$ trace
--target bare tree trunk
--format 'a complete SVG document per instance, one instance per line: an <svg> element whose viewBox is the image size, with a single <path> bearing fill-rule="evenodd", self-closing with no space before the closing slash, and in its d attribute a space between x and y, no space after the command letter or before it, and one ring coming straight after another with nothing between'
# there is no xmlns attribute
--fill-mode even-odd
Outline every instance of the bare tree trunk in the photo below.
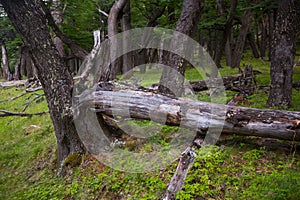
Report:
<svg viewBox="0 0 300 200"><path fill-rule="evenodd" d="M231 67L234 68L235 68L239 67L241 59L245 44L246 38L251 21L252 17L251 11L247 10L249 11L245 11L243 18L241 19L242 23L242 26L239 32L238 38L237 38L234 51L233 52Z"/></svg>
<svg viewBox="0 0 300 200"><path fill-rule="evenodd" d="M221 39L221 43L220 47L225 49L226 63L227 66L231 66L232 57L231 40L232 32L232 28L234 13L236 9L237 5L237 0L231 0L231 5L228 18L226 22L224 31L222 41ZM221 52L219 56L222 57L223 50L220 50Z"/></svg>
<svg viewBox="0 0 300 200"><path fill-rule="evenodd" d="M131 29L131 21L130 23L131 18L130 5L130 1L127 1L123 9L123 13L122 15L121 22L122 32L127 31ZM132 69L132 61L131 63L132 55L130 51L129 53L123 54L123 60L122 73L124 74L128 72ZM125 32L123 36L123 49L130 49L130 36L129 34ZM132 73L128 74L127 73L127 77L130 77Z"/></svg>
<svg viewBox="0 0 300 200"><path fill-rule="evenodd" d="M297 15L296 4L294 0L279 0L279 6L275 25L274 36L272 40L271 65L270 76L271 74L271 84L269 97L267 102L267 106L273 107L274 106L279 106L287 108L292 106L292 80L294 59L295 55L296 29L297 21L300 17L300 15Z"/></svg>
<svg viewBox="0 0 300 200"><path fill-rule="evenodd" d="M118 32L118 16L119 14L127 3L129 1L127 0L117 0L119 1L115 1L115 2L110 10L108 18L108 37L111 37L117 34ZM110 72L109 77L106 77L107 80L112 80L116 78L117 70L119 66L118 67L118 62L115 61L111 63L110 68ZM117 50L118 50L116 46L112 45L110 51L111 57L115 57L113 56L115 55ZM115 44L114 40L113 42L112 40L112 44Z"/></svg>
<svg viewBox="0 0 300 200"><path fill-rule="evenodd" d="M0 64L0 78L3 78L3 70Z"/></svg>
<svg viewBox="0 0 300 200"><path fill-rule="evenodd" d="M51 13L52 16L54 20L58 27L63 21L63 16L62 9L61 0L52 0ZM61 57L63 57L65 56L64 49L64 44L62 40L57 36L56 35L53 39L53 43L54 43Z"/></svg>
<svg viewBox="0 0 300 200"><path fill-rule="evenodd" d="M269 12L268 15L268 21L269 19L268 23L269 27L268 29L269 37L269 51L268 56L270 61L271 61L272 43L274 30L275 28L274 29L275 23L275 14L273 10Z"/></svg>
<svg viewBox="0 0 300 200"><path fill-rule="evenodd" d="M21 58L22 54L21 56L22 52L22 47L20 46L18 50L18 53L19 57L17 63L15 65L14 70L15 68L14 76L14 80L21 80L21 60L22 56Z"/></svg>
<svg viewBox="0 0 300 200"><path fill-rule="evenodd" d="M231 66L232 60L232 52L231 41L230 37L231 39L231 35L227 37L225 48L225 49L226 65L229 66Z"/></svg>
<svg viewBox="0 0 300 200"><path fill-rule="evenodd" d="M260 50L261 58L264 59L266 50L267 40L267 20L266 16L263 16L262 20L261 29L261 39Z"/></svg>
<svg viewBox="0 0 300 200"><path fill-rule="evenodd" d="M251 48L254 58L259 58L259 54L256 46L255 39L253 33L249 32L247 35L247 39Z"/></svg>
<svg viewBox="0 0 300 200"><path fill-rule="evenodd" d="M226 28L224 26L224 30L216 30L216 35L215 52L214 61L216 65L218 68L222 68L221 64L221 60L225 47L225 42L223 42L224 37L225 33L224 33ZM223 6L222 1L215 1L217 2L217 6L218 14L219 16L223 15L224 10Z"/></svg>
<svg viewBox="0 0 300 200"><path fill-rule="evenodd" d="M45 12L43 10L41 1L29 0L20 0L16 1L6 0L0 0L0 1L9 17L16 30L20 35L25 45L29 48L35 65L37 70L38 77L43 87L47 101L57 140L58 149L57 150L58 158L57 160L60 167L64 160L70 153L76 153L81 155L85 150L76 130L73 119L72 107L72 99L73 79L53 43L51 39L46 20Z"/></svg>
<svg viewBox="0 0 300 200"><path fill-rule="evenodd" d="M183 90L185 67L182 63L182 59L177 55L169 53L167 58L168 58L166 65L169 67L164 69L160 81L159 92L163 93L174 94L179 97L182 94ZM177 23L176 27L176 31L180 32L189 36L192 37L202 14L204 1L200 0L184 0L181 15ZM175 48L178 43L176 37L173 37L170 46Z"/></svg>
<svg viewBox="0 0 300 200"><path fill-rule="evenodd" d="M1 46L2 54L2 62L4 71L3 74L3 78L8 81L12 80L13 77L11 71L9 67L9 63L7 53L6 47L3 43Z"/></svg>

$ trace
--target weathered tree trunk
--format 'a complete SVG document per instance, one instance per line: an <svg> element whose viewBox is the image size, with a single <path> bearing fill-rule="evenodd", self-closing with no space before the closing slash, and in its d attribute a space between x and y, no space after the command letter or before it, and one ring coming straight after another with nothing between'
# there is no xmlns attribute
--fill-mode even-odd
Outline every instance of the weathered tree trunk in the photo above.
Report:
<svg viewBox="0 0 300 200"><path fill-rule="evenodd" d="M3 6L16 30L20 35L24 43L29 48L34 63L37 69L38 77L44 89L50 113L51 118L53 122L57 140L58 148L57 152L58 156L58 163L61 164L64 159L71 153L83 154L84 148L79 138L73 121L72 108L71 110L72 102L71 103L73 83L72 77L55 47L51 39L46 20L46 17L41 5L41 1L29 0L21 0L17 1L5 0L0 0L0 2Z"/></svg>
<svg viewBox="0 0 300 200"><path fill-rule="evenodd" d="M239 67L245 44L246 38L252 17L252 15L251 11L247 10L249 11L245 11L243 18L241 19L242 23L242 26L239 32L239 34L235 44L235 48L233 52L231 67L234 68L235 68Z"/></svg>
<svg viewBox="0 0 300 200"><path fill-rule="evenodd" d="M223 133L231 133L239 135L245 135L272 138L295 141L300 141L300 112L293 112L274 110L266 110L215 104L188 99L181 98L175 99L157 94L147 92L126 90L127 91L105 91L99 90L81 98L81 102L90 103L90 107L97 112L116 117L116 115L121 116L128 117L128 111L132 119L143 119L152 120L160 123L163 121L167 124L175 126L179 126L189 128L200 131L206 130L211 127L223 127ZM165 120L162 120L160 116L166 116ZM212 107L214 111L212 114ZM223 121L225 117L225 122Z"/></svg>
<svg viewBox="0 0 300 200"><path fill-rule="evenodd" d="M127 0L117 0L119 1L115 1L115 2L110 10L107 23L108 23L108 37L111 37L117 34L118 32L118 16L119 14L127 3L129 1ZM106 77L107 80L112 80L116 78L118 66L118 62L117 61L113 61L108 67L110 67L110 72L109 77ZM115 45L112 45L110 48L110 53L111 57L116 57L113 55L115 55L118 49ZM110 43L115 44L116 44L114 40ZM102 80L104 79L103 77Z"/></svg>
<svg viewBox="0 0 300 200"><path fill-rule="evenodd" d="M1 46L2 54L2 58L3 70L4 68L3 73L3 78L8 81L12 80L13 77L11 71L9 67L9 63L7 53L6 47L3 43Z"/></svg>
<svg viewBox="0 0 300 200"><path fill-rule="evenodd" d="M159 91L163 93L172 93L179 97L182 94L183 90L184 77L185 69L185 65L183 65L182 60L179 55L169 53L167 59L166 63L163 63L169 68L164 68L160 81ZM200 0L184 0L181 15L177 23L176 27L176 31L180 32L188 36L192 37L194 33L201 15L202 13L204 1ZM171 41L171 48L176 49L179 42L175 35L174 36Z"/></svg>
<svg viewBox="0 0 300 200"><path fill-rule="evenodd" d="M15 68L14 76L14 80L21 80L21 62L22 54L21 56L22 52L22 46L20 46L18 50L18 54L19 56L18 60L15 65L14 70Z"/></svg>
<svg viewBox="0 0 300 200"><path fill-rule="evenodd" d="M130 1L127 1L123 9L122 17L121 19L121 23L122 31L127 31L131 29L131 25L130 20L131 16L130 9ZM131 52L128 53L122 55L123 59L122 72L124 74L128 72L133 68L131 60L132 56ZM123 49L130 49L130 35L126 32L125 32L123 36ZM132 73L128 74L127 73L127 77L130 77Z"/></svg>
<svg viewBox="0 0 300 200"><path fill-rule="evenodd" d="M279 0L279 6L276 21L273 40L272 41L271 64L271 68L270 72L271 78L271 85L269 97L267 102L267 106L273 107L274 106L279 106L287 108L292 106L292 82L293 68L295 53L296 26L297 19L300 15L297 16L296 6L294 0Z"/></svg>
<svg viewBox="0 0 300 200"><path fill-rule="evenodd" d="M54 20L58 27L62 23L63 19L63 15L62 10L61 0L52 0L51 13L52 16ZM53 43L54 43L61 57L63 57L65 56L64 49L64 44L62 40L57 36L56 35L53 39Z"/></svg>

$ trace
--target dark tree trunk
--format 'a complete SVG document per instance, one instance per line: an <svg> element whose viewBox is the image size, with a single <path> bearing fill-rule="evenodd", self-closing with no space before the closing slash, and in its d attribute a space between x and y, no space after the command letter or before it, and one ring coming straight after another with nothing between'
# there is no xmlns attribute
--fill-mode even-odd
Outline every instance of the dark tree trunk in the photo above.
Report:
<svg viewBox="0 0 300 200"><path fill-rule="evenodd" d="M84 148L77 133L73 120L72 107L72 97L73 79L53 43L51 39L46 20L46 17L41 5L41 1L29 0L20 0L16 1L6 0L0 0L12 23L17 31L20 35L24 43L29 48L34 63L37 69L38 77L43 87L47 101L57 140L58 148L57 152L58 160L58 164L62 164L62 161L71 153L77 153L81 154L84 152Z"/></svg>
<svg viewBox="0 0 300 200"><path fill-rule="evenodd" d="M225 33L225 28L224 30L220 28L216 30L216 35L215 52L214 61L216 65L218 68L222 68L221 64L221 60L225 47L225 43L223 41L224 36L223 36ZM223 6L222 1L217 1L217 6L218 14L219 16L223 15L224 10Z"/></svg>
<svg viewBox="0 0 300 200"><path fill-rule="evenodd" d="M220 45L222 49L220 49L219 57L221 57L217 59L221 59L223 51L223 49L225 49L226 63L227 66L231 66L232 55L231 42L232 28L234 13L236 9L237 5L237 0L231 0L231 5L228 18L226 22L224 31L222 40Z"/></svg>
<svg viewBox="0 0 300 200"><path fill-rule="evenodd" d="M135 66L140 66L140 73L142 74L146 73L146 66L145 64L149 62L149 60L147 54L147 49L142 49L136 53L135 58ZM155 27L157 24L157 19L161 17L163 14L165 10L165 7L161 7L163 8L153 10L153 11L151 10L152 15L150 15L150 19L149 17L147 21L146 27ZM142 40L143 40L142 42L146 41L148 33L146 31L143 35Z"/></svg>
<svg viewBox="0 0 300 200"><path fill-rule="evenodd" d="M264 59L266 50L267 40L267 21L266 16L263 16L261 27L261 37L260 50L261 58Z"/></svg>
<svg viewBox="0 0 300 200"><path fill-rule="evenodd" d="M239 67L245 44L246 38L252 17L251 11L245 11L245 13L242 19L241 18L242 25L241 29L240 29L238 37L236 41L235 46L233 53L231 66L232 68L236 68Z"/></svg>
<svg viewBox="0 0 300 200"><path fill-rule="evenodd" d="M269 51L268 55L270 61L271 60L272 44L274 30L275 22L275 16L274 11L270 11L268 14L268 18L269 22L268 21L269 29L268 27L269 39Z"/></svg>
<svg viewBox="0 0 300 200"><path fill-rule="evenodd" d="M182 60L179 55L172 54L168 54L166 65L170 68L164 68L160 81L159 92L164 93L174 94L179 97L183 91L184 76L185 70L185 65L183 65ZM176 31L180 32L188 36L192 37L202 14L204 1L200 0L184 0L181 15L177 23L176 27ZM178 44L178 41L176 41L176 37L173 37L170 46L175 48L176 44Z"/></svg>
<svg viewBox="0 0 300 200"><path fill-rule="evenodd" d="M27 76L28 79L32 78L37 76L37 71L34 65L31 55L29 47L25 46L23 46L21 50L20 59L21 76Z"/></svg>
<svg viewBox="0 0 300 200"><path fill-rule="evenodd" d="M218 68L222 68L221 61L221 60L225 46L222 46L222 40L224 32L219 30L216 30L216 35L215 50L214 61L216 65Z"/></svg>
<svg viewBox="0 0 300 200"><path fill-rule="evenodd" d="M254 58L259 58L259 55L256 45L254 36L250 31L247 35L247 39L251 48Z"/></svg>
<svg viewBox="0 0 300 200"><path fill-rule="evenodd" d="M0 78L3 78L3 70L0 64Z"/></svg>
<svg viewBox="0 0 300 200"><path fill-rule="evenodd" d="M14 80L21 80L21 61L22 47L20 46L18 50L18 53L19 57L17 63L15 65L14 70L15 68L14 76Z"/></svg>
<svg viewBox="0 0 300 200"><path fill-rule="evenodd" d="M123 9L123 13L122 15L121 22L122 32L127 31L131 29L131 24L130 20L131 16L130 9L130 0L129 2L128 0ZM126 54L123 54L123 61L122 72L123 74L129 72L132 68L132 63L131 61L132 55L130 52ZM123 49L130 49L130 38L129 40L130 35L128 33L124 33L123 40ZM127 76L131 76L130 74Z"/></svg>
<svg viewBox="0 0 300 200"><path fill-rule="evenodd" d="M292 82L293 68L295 53L296 28L297 17L300 18L297 14L295 2L294 0L280 0L278 10L275 26L274 35L272 41L271 64L271 68L270 72L271 76L271 84L269 97L267 102L267 106L274 107L272 106L288 107L292 107Z"/></svg>
<svg viewBox="0 0 300 200"><path fill-rule="evenodd" d="M12 77L12 72L10 70L9 66L9 62L7 54L6 46L3 43L1 46L2 56L3 72L3 78L8 81L12 80L13 76Z"/></svg>

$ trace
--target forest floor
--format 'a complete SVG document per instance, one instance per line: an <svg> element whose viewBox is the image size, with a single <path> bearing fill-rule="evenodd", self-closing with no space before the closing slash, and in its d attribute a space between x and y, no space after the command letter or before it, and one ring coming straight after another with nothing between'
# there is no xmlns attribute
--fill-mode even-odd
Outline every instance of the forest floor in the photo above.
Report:
<svg viewBox="0 0 300 200"><path fill-rule="evenodd" d="M117 171L103 165L91 155L85 157L80 167L70 168L65 177L58 177L56 170L56 142L53 128L49 115L45 114L41 116L23 117L10 117L0 118L0 199L146 199L157 199L165 192L167 185L176 169L177 162L170 163L166 168L141 174L134 174ZM236 136L232 135L223 138L214 146L210 146L196 150L197 157L189 172L183 188L177 195L176 199L300 199L300 152L299 143L262 138ZM13 101L1 102L3 100L16 96L25 90L21 88L0 89L0 109L20 112L28 102L43 93L43 91L28 94ZM258 59L252 59L248 55L249 59L244 59L243 64L250 64L257 70L262 72L257 78L258 84L265 85L269 84L269 62L263 63ZM247 98L247 106L261 108L265 108L268 91L258 90L254 94ZM46 101L43 96L29 104L26 112L33 113L47 111ZM141 83L146 86L159 81L159 73L154 69L143 75L136 74L137 78L143 78ZM300 91L293 90L293 107L288 110L300 111ZM159 140L165 141L164 136L177 131L176 127L161 126ZM238 73L238 71L225 66L219 72L224 76ZM187 80L198 80L194 69L188 69L186 75ZM197 93L198 100L208 100L208 92ZM300 81L300 67L296 66L294 76L294 81ZM137 123L144 127L157 126L153 122L141 121ZM232 98L235 92L227 91L227 100Z"/></svg>

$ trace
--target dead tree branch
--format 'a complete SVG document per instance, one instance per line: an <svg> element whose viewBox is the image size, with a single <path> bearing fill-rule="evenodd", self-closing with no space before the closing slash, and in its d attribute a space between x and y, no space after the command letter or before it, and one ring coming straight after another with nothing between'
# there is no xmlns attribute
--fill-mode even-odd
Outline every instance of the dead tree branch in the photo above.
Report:
<svg viewBox="0 0 300 200"><path fill-rule="evenodd" d="M31 117L35 115L36 115L40 116L48 113L48 111L46 112L32 113L16 112L9 111L5 110L0 110L0 117L16 116L23 117Z"/></svg>

